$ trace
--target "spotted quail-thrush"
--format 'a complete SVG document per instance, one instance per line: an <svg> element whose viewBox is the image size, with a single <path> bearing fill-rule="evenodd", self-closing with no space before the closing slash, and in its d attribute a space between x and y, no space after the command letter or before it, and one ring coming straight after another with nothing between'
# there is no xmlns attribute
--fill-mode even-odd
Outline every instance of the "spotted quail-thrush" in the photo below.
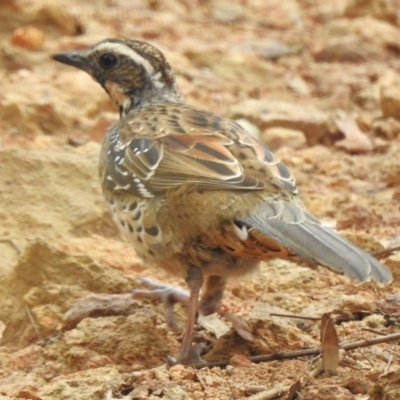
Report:
<svg viewBox="0 0 400 400"><path fill-rule="evenodd" d="M295 181L285 164L275 157L267 147L252 137L240 126L233 121L187 104L176 85L173 72L162 53L146 42L124 39L107 39L85 50L64 52L53 56L54 60L82 69L91 75L106 91L119 110L121 119L106 133L100 156L100 177L103 191L114 221L142 257L170 273L184 277L190 289L188 317L178 362L201 365L202 361L192 346L193 327L198 308L204 315L214 312L218 307L227 278L252 271L260 261L276 257L283 258L298 255L360 281L371 279L387 284L392 278L390 272L373 257L324 226L307 211L297 196ZM205 282L199 306L198 301L205 278Z"/></svg>

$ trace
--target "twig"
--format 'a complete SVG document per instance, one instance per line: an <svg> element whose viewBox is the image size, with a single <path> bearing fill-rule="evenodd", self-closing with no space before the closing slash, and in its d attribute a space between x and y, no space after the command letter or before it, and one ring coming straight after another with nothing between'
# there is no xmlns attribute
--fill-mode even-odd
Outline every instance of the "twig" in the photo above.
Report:
<svg viewBox="0 0 400 400"><path fill-rule="evenodd" d="M394 253L398 251L400 251L400 246L396 246L394 247L375 252L372 253L373 256L378 259L382 259L386 258L390 256Z"/></svg>
<svg viewBox="0 0 400 400"><path fill-rule="evenodd" d="M311 317L298 315L292 314L271 313L270 313L269 315L279 317L284 317L298 319L303 319L308 320L319 321L322 319L319 317Z"/></svg>
<svg viewBox="0 0 400 400"><path fill-rule="evenodd" d="M365 331L380 335L385 336L386 336L386 333L373 329L369 328L364 328L361 330Z"/></svg>
<svg viewBox="0 0 400 400"><path fill-rule="evenodd" d="M0 242L6 243L10 243L12 247L16 250L18 254L20 254L22 253L22 249L21 248L16 242L14 239L6 237L2 237L1 239L0 237Z"/></svg>
<svg viewBox="0 0 400 400"><path fill-rule="evenodd" d="M39 339L43 340L43 337L36 323L35 322L30 310L25 304L24 306L25 310L27 314L29 320L33 328Z"/></svg>
<svg viewBox="0 0 400 400"><path fill-rule="evenodd" d="M389 359L384 371L385 375L387 373L392 362L393 358L393 354L394 346L392 346L390 353Z"/></svg>
<svg viewBox="0 0 400 400"><path fill-rule="evenodd" d="M268 355L265 355L248 357L249 360L255 363L262 362L267 362L277 360L291 359L309 356L317 356L321 354L321 348L309 348L311 349L306 349L289 352L281 352ZM400 332L395 334L388 335L381 337L379 337L346 343L339 345L339 348L345 350L352 350L357 348L368 347L374 345L393 341L400 340ZM216 362L209 362L206 366L210 368L215 367L225 367L229 365L229 361L220 361Z"/></svg>
<svg viewBox="0 0 400 400"><path fill-rule="evenodd" d="M284 394L285 393L289 392L291 385L287 385L289 386L283 386L279 388L276 388L264 391L248 397L249 400L271 400L276 398Z"/></svg>

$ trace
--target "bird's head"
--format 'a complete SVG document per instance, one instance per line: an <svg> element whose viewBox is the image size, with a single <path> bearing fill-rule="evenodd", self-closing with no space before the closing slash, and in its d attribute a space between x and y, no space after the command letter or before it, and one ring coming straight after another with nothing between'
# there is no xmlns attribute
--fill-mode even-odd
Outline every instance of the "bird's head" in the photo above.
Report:
<svg viewBox="0 0 400 400"><path fill-rule="evenodd" d="M158 104L168 102L182 102L182 96L176 86L174 74L170 66L161 52L153 46L145 42L126 39L107 39L87 49L60 53L53 55L52 58L56 61L82 69L91 75L93 79L102 85L123 116L131 110L148 106L150 104Z"/></svg>

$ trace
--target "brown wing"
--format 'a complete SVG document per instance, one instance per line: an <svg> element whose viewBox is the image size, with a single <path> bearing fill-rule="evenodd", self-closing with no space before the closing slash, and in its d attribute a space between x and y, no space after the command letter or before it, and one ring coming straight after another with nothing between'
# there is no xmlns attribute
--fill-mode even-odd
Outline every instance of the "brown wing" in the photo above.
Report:
<svg viewBox="0 0 400 400"><path fill-rule="evenodd" d="M197 185L199 189L259 190L265 188L265 181L273 181L279 186L293 193L297 191L294 180L286 166L280 161L264 146L254 139L238 125L231 121L207 112L181 106L177 108L172 104L167 105L150 107L143 111L131 114L114 127L109 133L110 149L107 156L114 161L106 164L105 176L107 187L112 190L122 190L146 197L152 197L155 193L192 183Z"/></svg>

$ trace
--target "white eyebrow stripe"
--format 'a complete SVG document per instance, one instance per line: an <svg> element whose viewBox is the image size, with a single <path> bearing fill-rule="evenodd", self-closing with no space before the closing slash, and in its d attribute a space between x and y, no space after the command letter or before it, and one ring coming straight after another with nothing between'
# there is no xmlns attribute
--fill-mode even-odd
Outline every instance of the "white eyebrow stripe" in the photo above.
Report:
<svg viewBox="0 0 400 400"><path fill-rule="evenodd" d="M141 56L135 51L128 46L122 43L109 42L101 43L92 50L97 51L105 51L114 52L118 54L124 55L132 59L136 63L143 66L148 74L151 75L154 73L154 69L151 64L151 63Z"/></svg>

